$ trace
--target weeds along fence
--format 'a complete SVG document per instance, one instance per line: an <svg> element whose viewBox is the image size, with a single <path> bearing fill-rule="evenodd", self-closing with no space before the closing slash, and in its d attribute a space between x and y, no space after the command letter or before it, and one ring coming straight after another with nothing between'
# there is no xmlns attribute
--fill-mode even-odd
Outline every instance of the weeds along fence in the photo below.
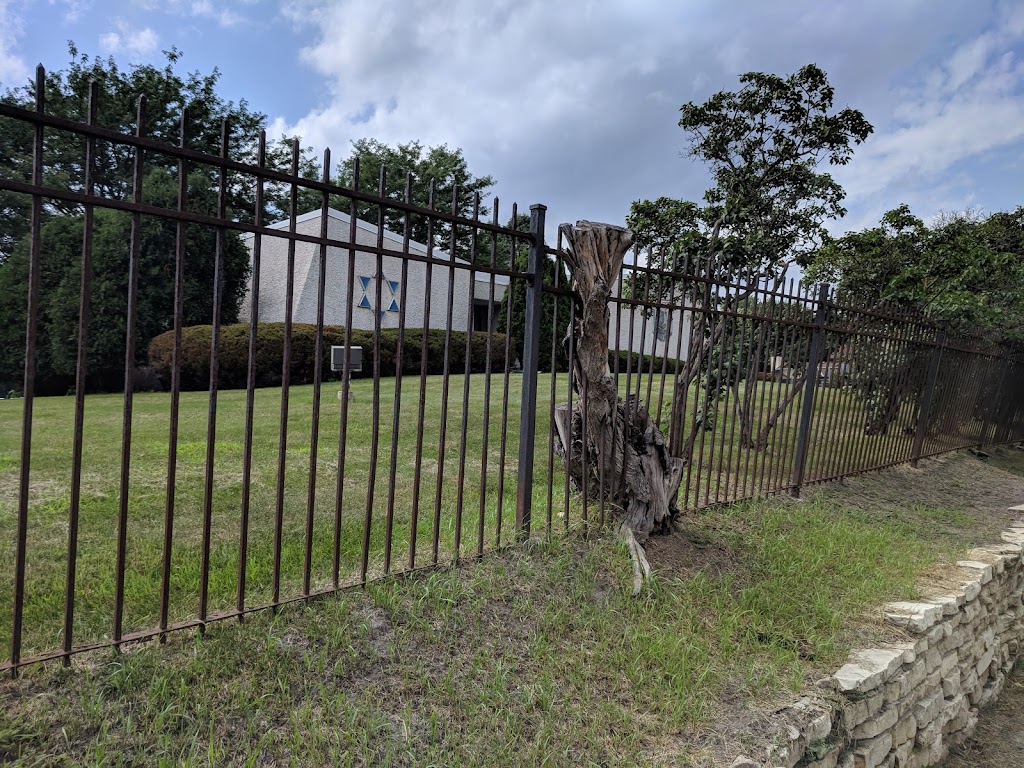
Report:
<svg viewBox="0 0 1024 768"><path fill-rule="evenodd" d="M11 211L26 210L24 236L4 254L9 290L0 311L19 332L18 350L0 353L0 379L21 381L20 398L0 401L0 642L0 669L14 673L26 664L195 628L385 577L477 557L530 535L606 523L612 516L599 481L573 488L564 468L591 459L557 427L581 396L572 374L576 312L562 248L545 243L545 207L506 208L407 178L396 195L383 169L375 189L300 178L295 145L289 168L271 167L264 136L235 152L225 125L218 155L190 150L184 114L177 145L150 137L144 101L131 135L98 125L95 90L80 122L48 114L40 69L35 111L0 103L0 120L23 131L34 147L31 167L0 170L0 191ZM726 280L709 264L682 259L661 269L640 253L624 269L610 305L610 366L621 392L646 401L673 454L687 460L678 504L683 510L773 493L962 447L1024 439L1024 362L971 340L948 338L926 320L887 310L843 307L825 290L748 277ZM129 185L108 184L112 167L131 168ZM48 157L81 158L56 174ZM341 348L339 371L332 371L331 346Z"/></svg>

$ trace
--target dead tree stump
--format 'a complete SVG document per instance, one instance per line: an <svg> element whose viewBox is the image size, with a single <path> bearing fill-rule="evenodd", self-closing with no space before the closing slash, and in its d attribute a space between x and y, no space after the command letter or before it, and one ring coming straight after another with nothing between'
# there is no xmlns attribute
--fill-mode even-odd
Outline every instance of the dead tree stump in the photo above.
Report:
<svg viewBox="0 0 1024 768"><path fill-rule="evenodd" d="M620 275L624 257L632 244L632 233L624 228L579 220L574 227L564 223L559 228L567 245L566 252L579 309L573 329L575 388L580 396L569 415L567 406L560 407L556 423L564 451L572 443L573 460L568 469L576 485L582 485L586 471L588 487L596 489L605 500L623 511L623 530L628 533L635 564L638 555L646 572L646 561L638 548L650 534L668 533L678 512L673 506L685 462L670 456L664 436L650 417L645 404L636 397L619 398L609 366L609 303L611 288Z"/></svg>

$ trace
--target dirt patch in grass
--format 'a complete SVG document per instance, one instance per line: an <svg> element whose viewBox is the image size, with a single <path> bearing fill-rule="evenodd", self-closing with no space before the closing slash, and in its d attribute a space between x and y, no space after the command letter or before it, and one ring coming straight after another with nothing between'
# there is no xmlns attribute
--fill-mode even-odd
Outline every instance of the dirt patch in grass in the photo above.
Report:
<svg viewBox="0 0 1024 768"><path fill-rule="evenodd" d="M736 559L733 553L716 540L710 531L695 527L685 526L666 536L656 536L649 539L645 548L647 557L655 573L666 578L685 579L701 572L716 576L737 567Z"/></svg>

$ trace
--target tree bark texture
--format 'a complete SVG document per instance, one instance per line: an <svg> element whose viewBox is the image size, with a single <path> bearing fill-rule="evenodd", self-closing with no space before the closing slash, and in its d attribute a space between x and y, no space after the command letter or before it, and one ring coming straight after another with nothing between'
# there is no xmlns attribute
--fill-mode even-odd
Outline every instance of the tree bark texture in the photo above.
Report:
<svg viewBox="0 0 1024 768"><path fill-rule="evenodd" d="M652 533L667 533L677 511L672 508L682 473L683 461L670 456L662 433L650 417L645 404L636 397L620 398L608 364L609 306L612 285L620 277L623 260L632 243L632 233L623 228L579 220L575 226L561 225L579 308L575 328L570 328L575 344L574 368L576 389L581 395L567 421L567 408L559 409L558 431L564 450L569 449L573 459L568 470L577 485L595 489L608 501L623 508L624 524L641 541Z"/></svg>

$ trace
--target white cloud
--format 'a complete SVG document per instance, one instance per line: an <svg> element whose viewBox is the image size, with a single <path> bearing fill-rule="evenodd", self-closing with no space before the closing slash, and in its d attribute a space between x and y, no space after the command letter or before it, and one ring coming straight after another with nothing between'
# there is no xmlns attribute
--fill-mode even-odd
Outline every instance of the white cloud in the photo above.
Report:
<svg viewBox="0 0 1024 768"><path fill-rule="evenodd" d="M66 8L63 20L65 24L74 24L80 21L84 17L87 12L91 10L93 4L92 0L49 0L51 6L61 4Z"/></svg>
<svg viewBox="0 0 1024 768"><path fill-rule="evenodd" d="M116 20L115 29L100 35L99 41L101 49L107 53L141 57L149 56L156 51L159 43L158 34L148 27L139 29L132 27L122 20Z"/></svg>
<svg viewBox="0 0 1024 768"><path fill-rule="evenodd" d="M857 152L855 163L835 174L849 191L851 200L866 203L861 220L876 221L882 211L904 201L931 208L920 213L927 217L939 208L956 209L975 204L978 192L976 179L965 173L949 174L951 169L996 151L1010 151L1024 140L1024 60L1016 53L1024 39L1024 24L1014 21L1012 9L996 18L990 29L960 44L936 66L917 77L917 85L895 90L895 102L881 129Z"/></svg>
<svg viewBox="0 0 1024 768"><path fill-rule="evenodd" d="M389 143L413 140L462 147L475 173L495 173L515 155L521 172L537 164L552 172L551 151L569 142L578 151L604 152L594 144L648 119L672 134L681 97L678 90L664 88L666 79L676 80L666 54L684 48L693 34L685 18L700 11L648 3L625 6L602 3L497 2L485 4L469 0L441 4L417 0L403 3L327 2L286 4L284 14L301 30L312 29L312 39L299 56L324 83L322 103L298 119L277 118L271 129L302 136L307 144L333 147L336 155L346 153L349 141L369 135ZM656 12L663 19L659 39L645 37L644 27ZM536 196L544 181L538 178L533 190L515 194ZM619 152L616 161L631 152Z"/></svg>
<svg viewBox="0 0 1024 768"><path fill-rule="evenodd" d="M0 83L6 86L20 86L30 77L30 71L22 57L14 52L23 30L22 20L13 10L8 0L0 0Z"/></svg>
<svg viewBox="0 0 1024 768"><path fill-rule="evenodd" d="M193 17L214 19L222 27L226 28L235 26L245 21L244 17L225 6L223 1L215 3L210 0L195 0L191 3L190 12Z"/></svg>
<svg viewBox="0 0 1024 768"><path fill-rule="evenodd" d="M787 74L812 61L824 67L835 87L837 106L860 108L877 128L849 165L835 171L850 192L849 205L857 217L916 198L931 204L984 196L967 174L936 179L962 160L1001 150L1021 139L1020 61L1014 56L1024 29L1024 6L1011 0L978 0L978 6L936 5L925 0L820 3L815 0L795 0L790 4L720 3L698 0L687 3L512 0L482 3L475 0L380 2L354 0L290 0L281 15L309 40L298 55L311 74L300 87L317 93L306 114L278 116L271 131L298 135L318 149L331 145L336 158L347 153L350 140L371 136L389 143L413 140L462 147L474 173L495 175L502 198L551 203L552 217L621 220L632 200L666 195L699 200L708 182L704 166L680 155L686 139L677 126L679 105L689 100L702 101L714 91L737 88L737 75L750 70Z"/></svg>

